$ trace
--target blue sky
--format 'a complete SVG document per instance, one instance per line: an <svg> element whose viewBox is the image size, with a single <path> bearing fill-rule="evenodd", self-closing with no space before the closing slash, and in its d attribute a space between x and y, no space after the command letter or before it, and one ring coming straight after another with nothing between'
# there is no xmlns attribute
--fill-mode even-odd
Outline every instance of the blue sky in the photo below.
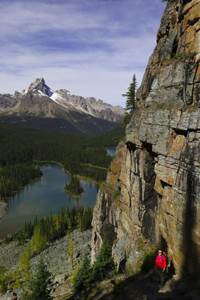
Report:
<svg viewBox="0 0 200 300"><path fill-rule="evenodd" d="M156 35L164 8L164 4L160 0L42 0L0 0L0 93L5 92L12 93L16 90L21 90L37 77L44 77L47 83L54 90L61 88L69 89L72 93L84 96L93 96L104 100L110 103L123 105L125 101L121 96L126 90L134 72L140 82L149 57L155 45Z"/></svg>

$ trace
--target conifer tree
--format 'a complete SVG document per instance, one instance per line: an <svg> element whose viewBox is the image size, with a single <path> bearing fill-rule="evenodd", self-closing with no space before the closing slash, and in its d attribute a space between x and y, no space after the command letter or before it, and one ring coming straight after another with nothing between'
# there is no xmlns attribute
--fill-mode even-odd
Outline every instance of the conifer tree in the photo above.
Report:
<svg viewBox="0 0 200 300"><path fill-rule="evenodd" d="M136 76L134 73L133 78L130 84L130 85L126 94L123 94L124 97L126 97L126 111L130 112L131 113L135 109L136 103L136 95L137 85Z"/></svg>
<svg viewBox="0 0 200 300"><path fill-rule="evenodd" d="M114 265L111 253L111 247L108 243L107 241L104 241L102 245L99 253L93 266L93 268L92 275L93 279L100 279L102 280L108 271L113 269L114 267Z"/></svg>
<svg viewBox="0 0 200 300"><path fill-rule="evenodd" d="M25 249L21 256L20 256L18 269L17 271L21 282L26 281L30 278L31 272L30 274L31 267L30 263L31 251L29 244Z"/></svg>
<svg viewBox="0 0 200 300"><path fill-rule="evenodd" d="M22 299L25 300L36 300L40 299L41 300L47 300L51 299L50 292L48 288L49 282L50 284L50 279L51 275L47 269L47 268L44 262L41 260L37 266L35 271L32 276L30 280L28 281L27 286L23 294Z"/></svg>
<svg viewBox="0 0 200 300"><path fill-rule="evenodd" d="M83 288L87 287L89 285L91 278L91 268L89 259L86 257L85 257L80 266L80 267L75 275L73 279L73 284L75 291L81 290Z"/></svg>
<svg viewBox="0 0 200 300"><path fill-rule="evenodd" d="M36 254L41 252L44 248L47 242L47 237L44 233L44 229L40 223L39 224L38 223L34 229L34 232L31 240L30 243L31 250L32 254Z"/></svg>

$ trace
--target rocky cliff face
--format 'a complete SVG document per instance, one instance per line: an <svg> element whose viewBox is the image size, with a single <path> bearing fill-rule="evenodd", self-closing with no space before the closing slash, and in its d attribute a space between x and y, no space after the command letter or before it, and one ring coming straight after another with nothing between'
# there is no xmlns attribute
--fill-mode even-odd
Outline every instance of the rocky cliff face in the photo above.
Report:
<svg viewBox="0 0 200 300"><path fill-rule="evenodd" d="M105 184L99 192L93 218L92 251L92 260L94 260L104 239L109 240L112 245L112 251L113 257L118 266L138 270L143 256L155 246L166 249L174 264L177 274L180 275L184 272L191 275L199 273L200 267L200 118L200 0L169 0L166 7L157 36L157 45L150 59L140 88L137 94L137 107L127 128L125 139L118 147L117 155L110 168Z"/></svg>

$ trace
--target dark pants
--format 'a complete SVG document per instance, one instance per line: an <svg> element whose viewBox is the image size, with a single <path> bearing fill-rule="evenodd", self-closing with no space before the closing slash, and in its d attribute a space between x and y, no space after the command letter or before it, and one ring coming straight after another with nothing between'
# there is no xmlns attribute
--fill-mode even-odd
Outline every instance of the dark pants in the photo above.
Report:
<svg viewBox="0 0 200 300"><path fill-rule="evenodd" d="M155 272L157 277L158 277L159 283L162 287L163 286L165 279L165 272L161 269L155 268Z"/></svg>

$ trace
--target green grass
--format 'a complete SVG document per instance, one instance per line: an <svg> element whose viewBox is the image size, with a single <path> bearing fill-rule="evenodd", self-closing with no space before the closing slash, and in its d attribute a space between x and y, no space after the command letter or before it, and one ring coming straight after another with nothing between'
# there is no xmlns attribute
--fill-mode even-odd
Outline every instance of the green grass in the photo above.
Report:
<svg viewBox="0 0 200 300"><path fill-rule="evenodd" d="M86 167L98 169L103 170L107 170L107 168L101 166L95 165L88 163L84 163L79 165L82 165L80 166Z"/></svg>

